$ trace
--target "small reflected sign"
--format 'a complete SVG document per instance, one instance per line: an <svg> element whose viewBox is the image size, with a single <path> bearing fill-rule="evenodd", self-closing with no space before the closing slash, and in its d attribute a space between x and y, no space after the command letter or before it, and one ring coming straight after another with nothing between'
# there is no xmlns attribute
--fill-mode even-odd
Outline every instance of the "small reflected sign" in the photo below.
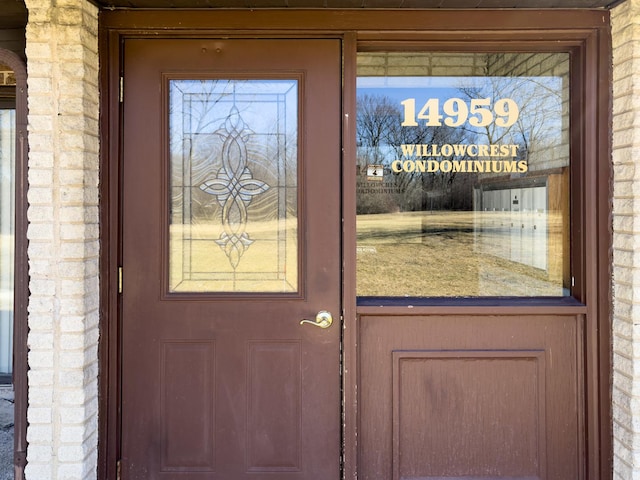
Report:
<svg viewBox="0 0 640 480"><path fill-rule="evenodd" d="M383 179L384 169L384 165L367 165L367 180L372 181L382 181Z"/></svg>

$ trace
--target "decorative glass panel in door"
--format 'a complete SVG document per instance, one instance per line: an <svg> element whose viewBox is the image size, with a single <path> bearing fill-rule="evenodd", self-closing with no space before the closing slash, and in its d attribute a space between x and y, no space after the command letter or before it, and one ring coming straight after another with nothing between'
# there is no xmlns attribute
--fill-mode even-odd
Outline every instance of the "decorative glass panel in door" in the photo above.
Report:
<svg viewBox="0 0 640 480"><path fill-rule="evenodd" d="M298 139L298 79L186 79L170 81L170 175L171 187L170 210L171 214L169 259L171 292L203 292L282 293L298 291L298 171L297 167Z"/></svg>

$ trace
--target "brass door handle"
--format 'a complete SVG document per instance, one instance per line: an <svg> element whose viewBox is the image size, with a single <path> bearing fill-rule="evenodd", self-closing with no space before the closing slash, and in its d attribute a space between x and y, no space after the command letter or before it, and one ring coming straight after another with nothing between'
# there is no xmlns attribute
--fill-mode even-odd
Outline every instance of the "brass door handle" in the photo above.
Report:
<svg viewBox="0 0 640 480"><path fill-rule="evenodd" d="M306 323L325 329L330 327L333 323L333 319L331 313L327 311L322 310L317 313L315 320L304 319L300 321L301 326Z"/></svg>

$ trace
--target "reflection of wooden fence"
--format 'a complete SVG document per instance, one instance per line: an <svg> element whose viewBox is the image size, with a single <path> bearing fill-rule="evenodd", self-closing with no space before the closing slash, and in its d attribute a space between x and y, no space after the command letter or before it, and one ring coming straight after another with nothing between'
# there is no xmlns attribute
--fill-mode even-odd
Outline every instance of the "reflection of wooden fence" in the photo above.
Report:
<svg viewBox="0 0 640 480"><path fill-rule="evenodd" d="M545 271L552 283L569 287L570 244L569 239L569 197L568 178L565 172L548 175L544 186L508 188L508 183L502 188L496 188L482 191L476 206L476 246L483 253L526 265Z"/></svg>
<svg viewBox="0 0 640 480"><path fill-rule="evenodd" d="M487 191L483 193L482 211L478 212L476 218L476 230L479 247L486 253L547 271L548 263L547 239L549 214L546 199L546 187L535 187L531 188Z"/></svg>

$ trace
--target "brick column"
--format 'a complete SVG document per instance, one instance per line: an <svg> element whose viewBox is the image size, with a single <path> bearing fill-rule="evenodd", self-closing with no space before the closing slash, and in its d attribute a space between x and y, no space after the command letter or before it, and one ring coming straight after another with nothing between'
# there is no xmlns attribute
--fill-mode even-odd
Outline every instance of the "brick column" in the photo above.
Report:
<svg viewBox="0 0 640 480"><path fill-rule="evenodd" d="M30 291L29 309L29 369L28 442L26 480L70 479L95 479L97 470L98 359L97 352L99 304L98 270L99 266L98 170L99 160L98 101L97 8L85 0L26 0L29 16L27 43L29 103L28 220Z"/></svg>
<svg viewBox="0 0 640 480"><path fill-rule="evenodd" d="M640 0L628 0L612 10L613 64L613 110L614 216L614 298L613 341L614 359L613 386L614 478L622 480L640 479Z"/></svg>

